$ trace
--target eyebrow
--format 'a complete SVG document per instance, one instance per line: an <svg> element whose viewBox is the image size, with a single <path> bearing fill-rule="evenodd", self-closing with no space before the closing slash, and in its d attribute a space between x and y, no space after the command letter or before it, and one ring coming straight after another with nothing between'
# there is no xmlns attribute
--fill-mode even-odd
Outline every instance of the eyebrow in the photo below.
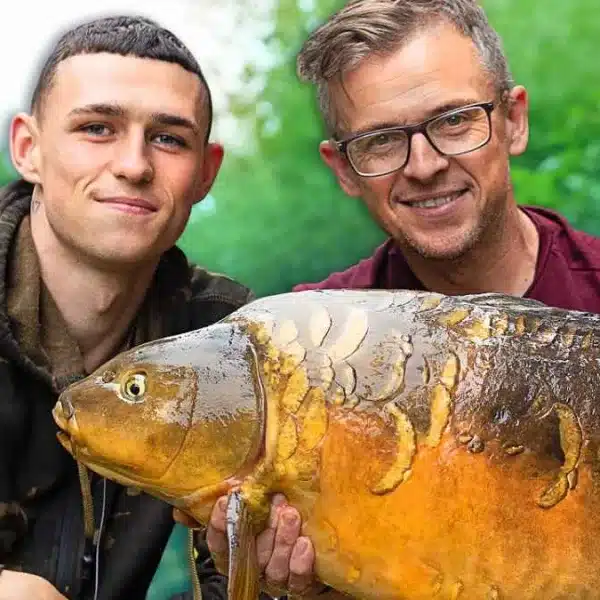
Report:
<svg viewBox="0 0 600 600"><path fill-rule="evenodd" d="M69 117L84 115L102 115L110 117L125 117L127 113L125 109L118 105L107 103L99 103L95 104L90 104L70 110ZM181 116L163 112L157 112L151 114L150 118L153 124L163 126L170 126L181 127L189 129L195 134L199 135L199 126L194 122L187 118Z"/></svg>
<svg viewBox="0 0 600 600"><path fill-rule="evenodd" d="M96 104L90 104L72 109L67 116L74 116L98 114L115 117L121 117L125 116L125 112L123 108L117 105L100 103Z"/></svg>
<svg viewBox="0 0 600 600"><path fill-rule="evenodd" d="M199 134L199 128L197 124L184 117L167 113L153 113L151 116L151 120L158 125L182 127L189 129L195 134Z"/></svg>
<svg viewBox="0 0 600 600"><path fill-rule="evenodd" d="M427 112L425 117L420 119L419 123L435 117L447 112L477 103L480 100L471 98L464 98L450 101L444 103ZM351 134L344 137L352 137L367 133L384 129L388 129L401 127L409 125L409 123L405 120L400 119L393 121L373 121L360 128L353 130ZM413 121L410 125L415 124Z"/></svg>

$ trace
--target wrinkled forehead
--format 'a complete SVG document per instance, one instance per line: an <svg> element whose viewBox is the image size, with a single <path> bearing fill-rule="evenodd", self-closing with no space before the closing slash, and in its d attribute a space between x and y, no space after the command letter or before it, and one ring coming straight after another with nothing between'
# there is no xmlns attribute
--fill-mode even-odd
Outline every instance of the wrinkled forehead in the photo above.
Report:
<svg viewBox="0 0 600 600"><path fill-rule="evenodd" d="M451 25L444 22L417 31L394 50L385 54L371 54L331 86L331 98L336 118L342 130L348 133L390 125L402 125L420 122L446 106L489 100L493 89L491 79L472 40L462 34Z"/></svg>

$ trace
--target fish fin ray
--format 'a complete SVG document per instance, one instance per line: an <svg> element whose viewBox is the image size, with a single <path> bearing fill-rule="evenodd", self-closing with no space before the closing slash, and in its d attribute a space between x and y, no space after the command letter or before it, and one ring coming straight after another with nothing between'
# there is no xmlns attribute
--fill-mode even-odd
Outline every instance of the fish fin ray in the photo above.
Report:
<svg viewBox="0 0 600 600"><path fill-rule="evenodd" d="M229 495L227 510L227 529L229 549L228 600L256 600L260 594L258 560L256 548L256 542L247 505L241 492L236 490Z"/></svg>

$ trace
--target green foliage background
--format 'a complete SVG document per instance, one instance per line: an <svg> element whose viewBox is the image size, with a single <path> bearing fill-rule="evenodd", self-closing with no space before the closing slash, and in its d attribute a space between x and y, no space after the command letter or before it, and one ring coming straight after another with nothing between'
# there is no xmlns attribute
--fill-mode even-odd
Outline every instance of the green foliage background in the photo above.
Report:
<svg viewBox="0 0 600 600"><path fill-rule="evenodd" d="M257 117L257 151L247 157L228 157L215 187L216 210L210 214L199 209L183 236L183 245L193 259L229 274L253 287L258 295L280 292L301 281L317 280L366 256L383 237L360 203L343 195L318 157L317 146L323 134L312 88L296 82L294 57L308 30L319 20L344 3L339 0L316 0L313 14L308 16L298 9L297 0L280 0L273 45L286 57L271 73L260 99L271 104L280 123L274 134L265 119ZM600 61L594 59L600 27L600 15L596 0L545 1L541 0L482 0L488 15L502 36L515 78L529 89L531 106L531 132L528 153L513 160L513 177L519 202L544 205L557 209L580 228L600 235ZM240 112L252 116L253 107L240 107Z"/></svg>
<svg viewBox="0 0 600 600"><path fill-rule="evenodd" d="M256 130L256 152L242 156L229 153L210 198L197 206L180 243L193 260L248 284L259 296L288 290L297 282L321 279L334 270L342 269L369 254L384 236L369 219L361 203L343 195L320 160L316 149L323 133L312 89L296 82L294 57L307 32L321 19L343 3L339 0L316 0L311 3L294 0L279 0L274 33L269 42L282 60L270 73L260 101L271 106L274 116L264 117L254 105L237 104L234 111L254 122ZM529 89L531 105L530 117L531 135L528 153L514 160L512 173L518 199L520 203L546 205L561 212L577 227L600 236L600 61L596 57L600 25L597 0L482 0L491 21L502 35L515 78ZM184 531L177 527L147 600L165 600L188 586ZM7 181L15 175L5 156L0 161L0 181ZM301 11L299 5L313 4L310 11Z"/></svg>

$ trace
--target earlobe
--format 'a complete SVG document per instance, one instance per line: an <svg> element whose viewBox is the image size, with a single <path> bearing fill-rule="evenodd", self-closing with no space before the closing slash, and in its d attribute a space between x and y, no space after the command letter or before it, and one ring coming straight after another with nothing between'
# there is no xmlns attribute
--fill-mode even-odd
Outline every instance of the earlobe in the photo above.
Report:
<svg viewBox="0 0 600 600"><path fill-rule="evenodd" d="M511 155L516 156L522 154L527 148L529 134L528 115L528 95L526 89L522 86L517 86L510 91L507 101L508 105L508 114L507 118L508 124L508 131L509 151Z"/></svg>
<svg viewBox="0 0 600 600"><path fill-rule="evenodd" d="M37 125L33 116L23 113L19 113L12 120L10 126L10 149L11 159L15 168L24 179L34 184L41 184L40 172L39 139Z"/></svg>
<svg viewBox="0 0 600 600"><path fill-rule="evenodd" d="M356 181L356 175L347 161L334 146L330 140L322 141L319 147L319 151L322 158L325 163L332 171L336 177L340 186L345 193L352 197L357 197L361 195L361 191Z"/></svg>
<svg viewBox="0 0 600 600"><path fill-rule="evenodd" d="M224 149L222 145L217 143L208 143L206 148L202 175L199 181L198 191L195 195L195 199L194 204L198 203L206 197L212 187L220 169L224 156Z"/></svg>

